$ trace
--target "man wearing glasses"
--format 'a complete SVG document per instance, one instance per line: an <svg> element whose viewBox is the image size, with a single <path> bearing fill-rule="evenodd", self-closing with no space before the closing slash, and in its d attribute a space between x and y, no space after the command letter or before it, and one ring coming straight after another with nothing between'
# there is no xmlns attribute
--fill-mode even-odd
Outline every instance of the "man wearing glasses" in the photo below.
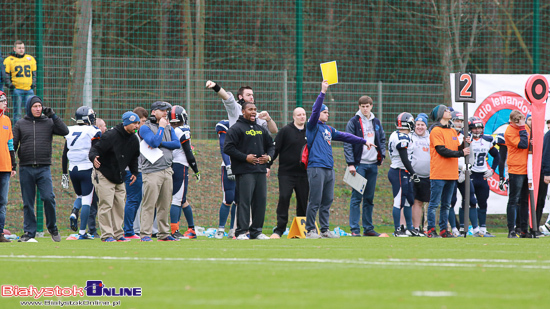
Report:
<svg viewBox="0 0 550 309"><path fill-rule="evenodd" d="M428 238L451 238L456 237L447 229L448 223L448 214L455 183L458 178L458 158L466 156L470 153L470 149L461 145L458 139L456 131L452 127L450 121L452 117L450 109L443 105L438 105L432 111L430 117L436 122L430 134L430 177L431 191L428 212ZM441 202L440 218L439 222L440 228L440 234L438 235L435 229L435 217L437 208ZM465 139L469 144L469 136Z"/></svg>

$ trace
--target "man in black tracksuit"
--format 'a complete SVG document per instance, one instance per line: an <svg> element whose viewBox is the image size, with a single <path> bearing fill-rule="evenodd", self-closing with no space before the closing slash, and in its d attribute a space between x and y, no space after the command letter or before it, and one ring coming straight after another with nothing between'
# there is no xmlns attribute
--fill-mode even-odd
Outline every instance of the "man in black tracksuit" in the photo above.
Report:
<svg viewBox="0 0 550 309"><path fill-rule="evenodd" d="M278 172L279 186L279 199L277 207L277 226L270 238L280 238L285 231L288 222L289 206L293 190L296 192L296 216L301 217L306 217L307 203L309 192L309 185L307 171L300 166L301 151L306 142L306 132L305 127L306 117L306 113L303 108L299 107L294 110L293 115L294 121L280 129L275 139L275 153L273 159L274 161L279 155L279 168Z"/></svg>
<svg viewBox="0 0 550 309"><path fill-rule="evenodd" d="M26 115L17 122L13 129L13 144L20 163L19 175L23 202L24 220L24 233L20 238L19 242L36 242L35 238L37 229L37 224L34 209L36 189L40 191L40 196L44 203L44 211L46 219L46 224L53 241L57 242L61 240L56 223L56 206L52 183L50 167L51 163L53 135L66 136L69 132L68 128L54 112L52 108L43 106L41 99L37 96L31 96L26 103Z"/></svg>
<svg viewBox="0 0 550 309"><path fill-rule="evenodd" d="M265 215L267 190L266 169L274 153L273 141L268 131L256 123L257 111L254 103L245 102L242 107L243 115L239 117L236 123L228 130L223 150L231 159L233 172L236 176L236 183L239 200L237 211L237 229L235 235L239 241L248 239L246 233L250 231L250 239L270 239L262 231ZM252 209L252 223L249 227L250 213Z"/></svg>

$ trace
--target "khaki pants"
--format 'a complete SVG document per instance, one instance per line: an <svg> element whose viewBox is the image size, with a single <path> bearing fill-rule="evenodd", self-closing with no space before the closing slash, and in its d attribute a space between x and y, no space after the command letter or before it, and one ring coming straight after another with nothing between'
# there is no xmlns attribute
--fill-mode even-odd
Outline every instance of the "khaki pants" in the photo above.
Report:
<svg viewBox="0 0 550 309"><path fill-rule="evenodd" d="M92 183L93 183L99 200L98 203L98 217L101 233L101 241L111 237L115 238L117 240L124 236L123 223L125 201L126 192L124 183L116 184L104 177L102 173L94 169L92 173Z"/></svg>
<svg viewBox="0 0 550 309"><path fill-rule="evenodd" d="M172 178L173 171L170 167L161 171L150 173L143 173L143 196L141 208L140 236L143 238L145 236L151 236L154 217L156 209L156 212L158 227L158 238L161 239L165 238L171 234L169 218L172 196L173 185Z"/></svg>

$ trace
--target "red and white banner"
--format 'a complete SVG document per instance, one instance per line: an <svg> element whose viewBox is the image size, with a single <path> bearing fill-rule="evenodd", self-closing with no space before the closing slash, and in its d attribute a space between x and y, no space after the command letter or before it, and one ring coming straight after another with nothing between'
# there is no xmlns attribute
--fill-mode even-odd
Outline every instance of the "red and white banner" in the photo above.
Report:
<svg viewBox="0 0 550 309"><path fill-rule="evenodd" d="M467 118L474 116L479 117L485 124L484 134L495 136L499 133L504 133L508 125L510 112L513 110L519 110L526 115L531 111L531 105L525 97L525 88L528 81L532 75L507 75L485 74L476 74L476 103L468 103L468 116L465 115L465 126L467 123ZM488 214L505 214L508 200L507 193L498 189L499 176L496 170L492 178L487 180L491 190L488 201ZM451 98L454 98L455 84L454 73L450 75L451 91ZM463 102L453 102L452 108L463 113ZM550 119L550 107L545 112L545 120ZM456 205L461 205L462 201L460 193L457 196L458 200ZM550 80L550 75L542 75L548 80ZM489 166L492 161L492 157L489 157ZM539 136L543 136L544 132L539 132ZM544 212L548 212L547 208Z"/></svg>

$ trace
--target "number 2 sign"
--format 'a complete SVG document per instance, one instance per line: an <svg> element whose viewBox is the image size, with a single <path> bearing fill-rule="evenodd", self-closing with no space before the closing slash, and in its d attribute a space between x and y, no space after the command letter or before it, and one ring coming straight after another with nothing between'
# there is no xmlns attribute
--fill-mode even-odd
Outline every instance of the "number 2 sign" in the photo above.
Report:
<svg viewBox="0 0 550 309"><path fill-rule="evenodd" d="M475 74L469 73L463 73L459 72L455 74L455 102L466 102L475 103L476 99Z"/></svg>

